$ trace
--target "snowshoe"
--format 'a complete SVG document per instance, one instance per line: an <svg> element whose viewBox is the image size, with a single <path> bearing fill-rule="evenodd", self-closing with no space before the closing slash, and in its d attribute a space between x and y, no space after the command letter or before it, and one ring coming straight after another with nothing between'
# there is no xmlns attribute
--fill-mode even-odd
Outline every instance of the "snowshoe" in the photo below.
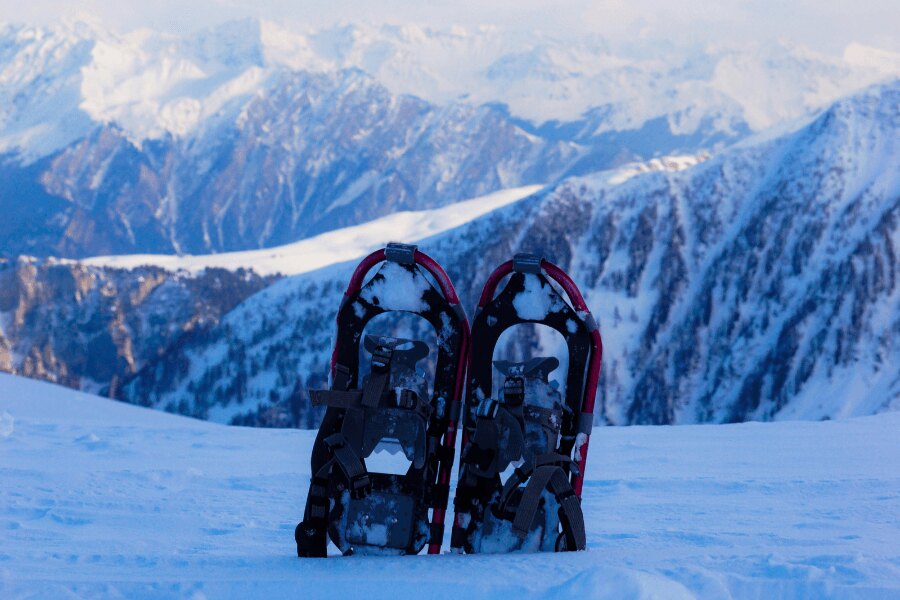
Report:
<svg viewBox="0 0 900 600"><path fill-rule="evenodd" d="M468 371L469 382L463 421L463 437L451 543L453 551L472 553L527 551L574 551L586 548L585 528L580 500L602 352L599 329L574 282L558 267L533 255L520 255L499 267L490 277L482 293L472 326L472 346ZM551 327L564 337L569 357L564 394L549 377L561 362L555 357L536 357L522 362L492 361L495 347L503 331L525 322ZM504 379L497 395L493 398L494 368ZM502 279L511 274L507 283L495 298L495 292ZM551 282L559 285L568 297L568 302Z"/></svg>
<svg viewBox="0 0 900 600"><path fill-rule="evenodd" d="M328 537L343 554L418 554L427 542L431 553L440 553L468 346L469 325L448 276L436 262L412 246L391 244L364 259L354 273L337 314L337 334L332 360L330 390L310 390L312 404L327 407L311 453L311 482L303 520L295 529L298 557L325 557ZM421 341L363 334L366 325L375 317L394 310L419 315L434 328L438 346L431 394L424 376L416 365L429 355L429 346ZM401 451L410 462L405 474L369 472L365 460L379 447ZM360 343L371 356L370 372L361 378ZM364 283L367 273L380 264L378 271Z"/></svg>

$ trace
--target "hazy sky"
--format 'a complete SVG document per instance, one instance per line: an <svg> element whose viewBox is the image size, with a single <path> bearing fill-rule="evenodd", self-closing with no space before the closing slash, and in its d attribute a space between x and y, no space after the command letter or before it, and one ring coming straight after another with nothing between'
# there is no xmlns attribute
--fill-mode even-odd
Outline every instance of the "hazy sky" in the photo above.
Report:
<svg viewBox="0 0 900 600"><path fill-rule="evenodd" d="M117 31L145 27L175 31L190 31L230 19L251 16L318 26L342 22L415 22L432 25L474 25L486 23L517 30L538 30L563 36L598 33L617 43L637 38L669 39L678 42L762 41L774 37L798 42L828 53L838 53L852 40L900 52L900 0L718 0L705 2L680 0L609 0L601 2L582 0L462 0L426 2L419 0L255 0L155 0L138 2L131 0L0 0L0 20L42 23L61 17L88 16Z"/></svg>

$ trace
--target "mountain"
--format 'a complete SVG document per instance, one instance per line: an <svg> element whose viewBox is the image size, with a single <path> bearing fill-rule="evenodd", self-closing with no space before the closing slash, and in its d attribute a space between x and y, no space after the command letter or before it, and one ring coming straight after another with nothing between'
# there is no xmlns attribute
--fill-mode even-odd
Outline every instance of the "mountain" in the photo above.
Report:
<svg viewBox="0 0 900 600"><path fill-rule="evenodd" d="M342 71L328 74L284 73L242 106L236 118L187 138L164 137L136 147L116 125L105 126L53 155L24 167L10 162L0 168L0 206L14 218L0 227L4 250L8 255L29 254L73 257L141 252L192 254L273 246L400 211L433 208L501 189L553 180L585 152L572 143L547 141L529 135L493 109L460 105L440 108L412 97L395 97L359 71Z"/></svg>
<svg viewBox="0 0 900 600"><path fill-rule="evenodd" d="M201 255L172 255L156 254L116 255L92 257L81 261L60 260L70 264L77 262L88 266L121 268L128 269L145 266L155 266L168 270L197 274L209 269L236 269L245 268L261 275L291 275L313 271L331 265L358 258L383 246L392 239L418 240L452 229L508 204L515 202L540 190L543 186L535 185L507 189L451 204L442 208L416 211L401 211L358 225L331 231L289 244L264 249ZM659 160L645 164L632 165L628 168L666 168ZM678 164L683 167L705 157L679 157Z"/></svg>
<svg viewBox="0 0 900 600"><path fill-rule="evenodd" d="M606 349L601 386L599 419L615 424L717 422L798 418L815 419L867 414L900 408L900 377L892 365L900 363L900 279L898 269L900 202L900 150L900 84L899 80L842 100L793 131L759 137L686 169L614 171L569 180L422 242L423 249L445 265L467 307L471 308L489 271L519 250L540 253L570 271L600 322ZM325 383L334 316L352 264L347 263L281 280L242 302L214 327L148 364L116 391L121 399L225 422L312 426L317 419L304 390ZM527 329L501 342L501 351L511 354L554 350L558 341ZM382 323L385 332L423 333L421 322Z"/></svg>
<svg viewBox="0 0 900 600"><path fill-rule="evenodd" d="M0 374L0 478L0 522L4 530L0 590L10 600L38 597L214 598L293 597L302 589L305 597L421 598L424 593L438 599L553 598L887 598L900 594L900 524L895 518L900 465L895 459L900 413L821 423L800 422L711 426L595 428L582 499L589 551L560 554L395 557L299 560L294 555L292 533L306 499L313 432L226 427L124 405L41 382ZM377 452L365 460L371 470L400 467L399 457Z"/></svg>
<svg viewBox="0 0 900 600"><path fill-rule="evenodd" d="M120 385L149 363L177 355L177 348L216 325L222 317L250 296L287 274L308 272L368 253L398 235L408 239L422 238L457 226L490 211L516 201L539 189L535 186L511 189L428 211L401 212L357 226L330 232L287 246L264 250L197 256L136 255L99 257L82 262L65 259L24 257L0 263L0 369L85 390L115 395ZM191 409L187 402L180 409L185 412Z"/></svg>
<svg viewBox="0 0 900 600"><path fill-rule="evenodd" d="M828 57L786 42L748 46L679 47L667 42L634 39L627 47L615 47L597 36L558 38L535 32L524 33L491 26L436 29L413 24L391 25L346 24L317 30L291 28L265 20L245 19L181 37L143 29L123 34L82 22L62 22L43 27L9 24L0 29L0 91L15 102L3 112L0 150L20 150L28 157L43 156L89 134L93 123L117 123L132 141L188 136L221 111L228 112L228 102L252 95L279 71L320 73L354 69L366 73L395 95L412 95L441 107L466 97L472 104L501 103L515 116L536 125L550 121L576 123L592 109L605 109L609 118L592 126L611 131L628 131L656 118L670 121L674 134L692 134L702 117L716 117L718 131L727 131L733 121L757 131L819 108L844 93L899 73L900 55L855 43L848 46L842 57ZM41 105L66 111L40 111ZM71 120L77 112L89 120Z"/></svg>
<svg viewBox="0 0 900 600"><path fill-rule="evenodd" d="M0 225L0 254L10 258L21 254L70 257L130 253L206 253L272 247L405 210L434 208L506 188L550 182L656 156L721 148L758 130L808 114L843 93L899 73L895 54L854 45L841 60L818 55L799 47L674 49L658 52L613 49L599 39L558 40L542 35L525 36L492 28L435 30L413 26L343 26L314 31L293 31L266 21L244 20L183 37L143 30L121 35L79 22L37 27L10 25L0 27L0 210L9 217Z"/></svg>
<svg viewBox="0 0 900 600"><path fill-rule="evenodd" d="M271 276L261 277L249 270L207 269L199 274L175 273L152 267L130 269L96 268L49 259L39 260L22 257L15 261L0 263L0 370L54 382L80 389L94 391L103 387L115 391L120 382L160 355L172 352L178 344L215 326L224 314L275 279Z"/></svg>

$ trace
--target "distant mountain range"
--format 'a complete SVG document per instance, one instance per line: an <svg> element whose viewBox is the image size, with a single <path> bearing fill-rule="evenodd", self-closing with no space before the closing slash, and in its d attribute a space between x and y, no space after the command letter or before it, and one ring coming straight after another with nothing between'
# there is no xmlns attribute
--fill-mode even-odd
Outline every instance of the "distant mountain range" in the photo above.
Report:
<svg viewBox="0 0 900 600"><path fill-rule="evenodd" d="M711 422L792 418L822 419L900 409L900 304L900 150L900 81L870 89L835 104L807 123L779 135L758 136L704 161L675 160L570 178L420 243L446 266L470 309L489 270L519 250L539 252L571 271L600 322L606 349L598 418L613 424ZM325 383L334 316L354 260L270 283L247 271L195 270L198 258L184 258L193 274L147 266L128 270L54 260L10 262L1 272L4 369L67 383L137 403L224 422L313 426L317 419L304 390ZM545 333L523 330L503 341L501 351L509 355L554 351L558 342ZM381 323L384 331L425 335L421 322ZM106 359L88 364L74 348L103 348ZM227 257L234 269L242 256L252 268L254 253Z"/></svg>
<svg viewBox="0 0 900 600"><path fill-rule="evenodd" d="M757 138L685 170L658 170L625 177L612 172L568 180L423 242L423 247L446 266L470 309L489 271L516 251L529 250L547 256L571 272L600 322L606 350L601 386L601 418L613 424L711 422L797 418L817 419L867 414L900 407L900 252L900 80L839 102L804 126L773 138ZM333 332L332 320L352 264L287 278L248 298L210 330L150 362L115 392L128 401L225 421L313 425L316 420L304 390L324 383ZM557 350L559 341L544 333L524 330L500 344L508 356ZM387 331L424 334L420 323L406 321L387 326Z"/></svg>
<svg viewBox="0 0 900 600"><path fill-rule="evenodd" d="M489 270L519 250L539 252L571 271L599 319L606 346L599 419L612 424L831 418L900 408L900 266L900 135L900 61L892 54L853 44L838 61L796 47L684 50L622 53L595 39L524 38L491 29L433 31L414 27L345 27L294 33L267 22L242 20L185 39L144 31L121 36L79 23L45 27L0 26L0 313L0 369L222 423L314 426L318 417L304 390L325 383L333 317L355 258L389 239L416 240L446 266L470 309ZM546 333L522 330L502 341L503 353L553 352L557 342ZM419 322L382 322L384 332L427 334ZM829 104L837 97L873 81L882 82Z"/></svg>
<svg viewBox="0 0 900 600"><path fill-rule="evenodd" d="M6 217L0 225L0 254L74 257L129 253L202 253L270 247L402 211L433 208L510 187L551 182L657 156L718 149L753 132L809 114L844 93L900 73L900 56L854 44L837 60L797 47L714 49L638 48L620 52L593 38L560 41L539 35L526 37L492 28L433 30L412 26L347 26L295 33L267 21L245 20L183 38L146 31L119 35L79 22L40 27L7 25L0 28L0 209Z"/></svg>

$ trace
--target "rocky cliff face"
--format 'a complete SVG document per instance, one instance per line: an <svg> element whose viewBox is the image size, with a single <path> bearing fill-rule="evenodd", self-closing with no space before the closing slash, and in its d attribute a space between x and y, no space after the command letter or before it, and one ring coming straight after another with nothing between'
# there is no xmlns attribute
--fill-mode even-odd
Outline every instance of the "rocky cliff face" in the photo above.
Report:
<svg viewBox="0 0 900 600"><path fill-rule="evenodd" d="M826 418L875 412L900 407L900 272L900 173L897 142L900 137L900 85L895 82L838 103L804 127L780 137L754 140L683 172L650 172L626 178L615 172L573 179L421 244L446 266L468 308L474 305L482 282L493 268L519 250L538 252L571 271L601 324L606 350L600 396L600 418L614 424L708 422L786 418ZM313 425L316 417L306 401L304 388L324 384L332 335L332 320L352 264L284 280L253 296L223 318L220 324L142 369L117 391L121 398L223 421ZM548 351L556 348L552 336L525 331L510 337L500 352Z"/></svg>
<svg viewBox="0 0 900 600"><path fill-rule="evenodd" d="M156 357L171 352L188 339L214 327L224 314L272 280L261 278L248 271L209 270L194 278L151 268L129 270L103 269L56 261L21 258L0 265L0 369L81 389L116 394L121 383Z"/></svg>

